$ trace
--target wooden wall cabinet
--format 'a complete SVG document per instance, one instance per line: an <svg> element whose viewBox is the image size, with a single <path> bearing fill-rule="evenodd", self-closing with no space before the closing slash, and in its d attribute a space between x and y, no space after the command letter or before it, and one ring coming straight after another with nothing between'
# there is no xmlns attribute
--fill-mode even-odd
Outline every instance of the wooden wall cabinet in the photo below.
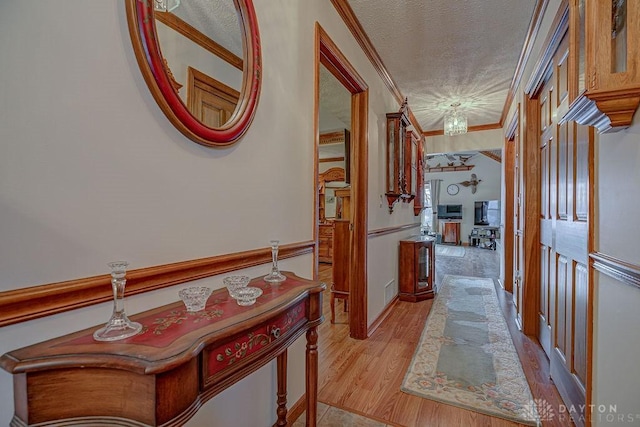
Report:
<svg viewBox="0 0 640 427"><path fill-rule="evenodd" d="M417 190L417 162L419 138L413 130L407 130L405 138L404 174L405 180L405 187L406 193L402 200L403 202L408 203L415 199Z"/></svg>
<svg viewBox="0 0 640 427"><path fill-rule="evenodd" d="M226 289L218 289L212 293L204 310L196 313L187 313L181 301L132 316L143 328L141 334L116 342L97 342L92 337L95 327L9 352L0 358L0 367L14 375L15 411L11 426L111 425L136 427L159 426L181 426L196 413L203 403L272 360L277 359L277 400L277 426L286 425L287 347L306 331L306 367L307 425L316 426L318 353L317 348L317 327L322 321L322 295L325 288L324 284L301 278L290 272L283 272L287 279L278 286L273 286L257 277L250 284L264 289L257 305L242 307L230 298Z"/></svg>
<svg viewBox="0 0 640 427"><path fill-rule="evenodd" d="M580 124L596 127L600 133L622 129L630 125L640 103L640 23L640 2L624 0L570 0L569 25L571 41L571 58L574 70L570 75L572 92L569 98L572 102L566 115L562 118L561 123L573 120Z"/></svg>
<svg viewBox="0 0 640 427"><path fill-rule="evenodd" d="M414 207L414 215L417 216L426 208L425 191L424 172L424 135L418 139L417 144L416 172L415 189L415 198L413 199Z"/></svg>
<svg viewBox="0 0 640 427"><path fill-rule="evenodd" d="M408 193L405 171L406 129L410 124L407 112L407 101L405 101L398 112L386 114L387 124L387 161L386 180L387 186L385 194L388 202L389 212L392 213L394 204Z"/></svg>
<svg viewBox="0 0 640 427"><path fill-rule="evenodd" d="M435 294L434 285L435 273L435 238L428 236L417 236L399 241L399 299L403 301L415 302L433 298Z"/></svg>

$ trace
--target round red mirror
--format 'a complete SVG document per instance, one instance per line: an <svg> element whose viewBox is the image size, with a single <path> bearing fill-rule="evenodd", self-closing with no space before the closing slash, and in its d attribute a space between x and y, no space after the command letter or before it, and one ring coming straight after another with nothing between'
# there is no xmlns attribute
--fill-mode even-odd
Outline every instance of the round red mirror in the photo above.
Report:
<svg viewBox="0 0 640 427"><path fill-rule="evenodd" d="M247 130L253 119L259 98L261 81L261 53L258 26L252 0L126 0L129 29L135 54L145 80L153 96L168 119L187 137L203 145L215 147L229 146L240 139Z"/></svg>

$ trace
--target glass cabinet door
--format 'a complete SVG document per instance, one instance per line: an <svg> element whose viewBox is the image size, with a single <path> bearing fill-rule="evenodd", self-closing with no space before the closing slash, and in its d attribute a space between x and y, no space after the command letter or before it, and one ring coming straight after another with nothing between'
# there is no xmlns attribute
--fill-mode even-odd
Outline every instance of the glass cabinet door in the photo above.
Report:
<svg viewBox="0 0 640 427"><path fill-rule="evenodd" d="M429 247L421 245L417 247L418 254L417 259L418 264L417 273L417 288L425 288L429 286L428 279L429 279L430 261L430 252Z"/></svg>

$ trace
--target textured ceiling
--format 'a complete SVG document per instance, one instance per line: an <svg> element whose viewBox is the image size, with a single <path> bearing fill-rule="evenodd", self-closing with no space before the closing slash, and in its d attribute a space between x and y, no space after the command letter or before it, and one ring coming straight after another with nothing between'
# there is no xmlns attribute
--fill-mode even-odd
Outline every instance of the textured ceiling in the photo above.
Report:
<svg viewBox="0 0 640 427"><path fill-rule="evenodd" d="M190 24L213 40L241 58L243 54L242 37L240 23L235 5L233 0L219 0L215 1L207 0L181 0L180 5L171 12Z"/></svg>
<svg viewBox="0 0 640 427"><path fill-rule="evenodd" d="M536 0L347 0L402 94L408 98L409 106L424 131L441 130L443 126L443 117L453 103L460 102L459 111L468 116L468 126L495 124L499 122L511 82L524 42Z"/></svg>

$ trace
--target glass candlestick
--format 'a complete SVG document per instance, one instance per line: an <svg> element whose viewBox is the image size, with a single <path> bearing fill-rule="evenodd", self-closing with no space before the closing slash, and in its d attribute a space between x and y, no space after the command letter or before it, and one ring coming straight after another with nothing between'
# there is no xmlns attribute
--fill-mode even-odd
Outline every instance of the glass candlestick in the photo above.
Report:
<svg viewBox="0 0 640 427"><path fill-rule="evenodd" d="M268 275L264 277L264 281L272 283L278 283L286 280L286 277L279 272L278 266L277 261L278 263L278 250L279 240L272 240L270 241L272 253L272 266L271 271Z"/></svg>
<svg viewBox="0 0 640 427"><path fill-rule="evenodd" d="M141 331L142 327L140 323L130 321L124 311L124 294L126 282L126 271L128 263L124 261L113 262L108 264L111 269L111 281L114 298L114 303L112 316L104 327L94 332L93 336L95 340L102 341L112 341L124 339L135 335Z"/></svg>

